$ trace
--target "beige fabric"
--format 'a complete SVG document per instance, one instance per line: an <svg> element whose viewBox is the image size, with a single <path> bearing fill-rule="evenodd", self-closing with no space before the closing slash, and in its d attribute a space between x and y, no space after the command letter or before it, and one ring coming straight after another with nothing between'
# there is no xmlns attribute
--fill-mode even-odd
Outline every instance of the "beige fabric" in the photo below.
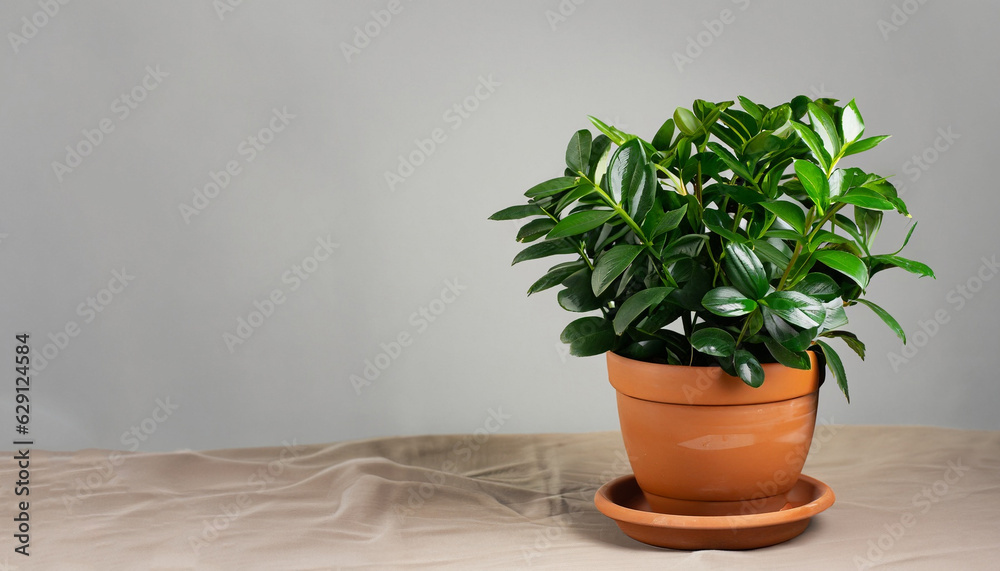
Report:
<svg viewBox="0 0 1000 571"><path fill-rule="evenodd" d="M646 546L629 539L593 507L592 497L599 484L627 470L618 433L532 435L426 436L289 447L111 455L108 451L30 452L30 559L13 553L16 469L9 454L0 465L0 526L4 548L0 561L22 569L406 569L550 568L571 569L858 569L871 560L898 569L1000 569L1000 433L916 427L820 426L805 472L832 485L838 503L818 517L802 536L786 544L748 552L680 552Z"/></svg>

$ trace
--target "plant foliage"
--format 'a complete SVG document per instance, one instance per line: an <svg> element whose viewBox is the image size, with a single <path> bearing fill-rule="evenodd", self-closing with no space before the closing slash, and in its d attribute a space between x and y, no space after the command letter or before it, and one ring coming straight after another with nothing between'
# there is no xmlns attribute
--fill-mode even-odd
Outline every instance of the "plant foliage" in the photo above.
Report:
<svg viewBox="0 0 1000 571"><path fill-rule="evenodd" d="M514 262L568 254L574 258L555 265L528 289L528 295L560 285L557 302L570 312L595 313L572 321L560 336L574 355L587 356L612 351L630 358L657 363L718 366L755 388L763 382L762 362L776 362L795 368L809 369L808 349L822 353L841 390L850 399L842 361L827 341L839 338L864 359L864 343L843 328L848 322L844 308L863 303L903 338L902 328L884 309L863 297L874 274L895 267L924 277L935 275L927 265L892 254L873 254L873 242L886 212L895 211L909 218L905 204L886 177L841 164L844 158L874 148L887 136L865 137L865 124L854 101L840 107L835 100L800 97L770 108L740 96L738 108L732 101L713 103L696 99L691 109L678 108L649 141L590 117L599 134L583 129L570 137L563 174L527 190L527 203L500 210L492 220L526 220L517 235L518 242L532 243L515 257Z"/></svg>

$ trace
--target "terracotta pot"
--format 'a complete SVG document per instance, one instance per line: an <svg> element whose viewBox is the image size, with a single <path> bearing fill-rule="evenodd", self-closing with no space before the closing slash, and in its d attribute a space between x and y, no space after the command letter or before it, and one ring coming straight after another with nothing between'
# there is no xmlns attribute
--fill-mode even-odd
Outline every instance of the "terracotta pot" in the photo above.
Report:
<svg viewBox="0 0 1000 571"><path fill-rule="evenodd" d="M632 360L609 352L607 358L610 382L617 391L619 417L624 442L637 482L654 512L689 515L736 515L779 510L785 503L785 495L798 480L810 446L814 429L821 372L816 356L810 351L811 370L792 369L778 364L764 364L765 382L756 389L714 367L688 367L656 364Z"/></svg>

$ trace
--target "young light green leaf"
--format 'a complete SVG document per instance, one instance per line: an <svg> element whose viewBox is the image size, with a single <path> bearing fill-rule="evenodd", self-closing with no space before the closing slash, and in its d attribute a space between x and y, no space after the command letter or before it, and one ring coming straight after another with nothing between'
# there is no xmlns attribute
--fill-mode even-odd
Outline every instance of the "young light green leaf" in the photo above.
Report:
<svg viewBox="0 0 1000 571"><path fill-rule="evenodd" d="M594 295L601 295L614 280L623 273L626 269L641 252L645 247L638 245L619 245L604 253L598 260L592 275L591 286Z"/></svg>
<svg viewBox="0 0 1000 571"><path fill-rule="evenodd" d="M796 121L792 121L792 126L801 139L811 151L814 157L821 166L825 172L830 166L831 158L824 148L822 141L816 133L812 131L809 127Z"/></svg>
<svg viewBox="0 0 1000 571"><path fill-rule="evenodd" d="M845 157L863 152L873 148L883 141L889 138L889 136L875 136L863 139L862 139L850 144L843 153Z"/></svg>
<svg viewBox="0 0 1000 571"><path fill-rule="evenodd" d="M853 98L844 109L841 115L841 130L846 144L852 143L864 134L864 121Z"/></svg>
<svg viewBox="0 0 1000 571"><path fill-rule="evenodd" d="M845 194L836 198L834 202L851 204L870 209L883 210L894 210L896 207L889 201L884 198L878 193L866 188L858 187L851 190Z"/></svg>
<svg viewBox="0 0 1000 571"><path fill-rule="evenodd" d="M703 126L700 120L696 117L692 111L679 107L675 111L673 117L675 123L677 127L681 132L690 137L696 135L701 130Z"/></svg>
<svg viewBox="0 0 1000 571"><path fill-rule="evenodd" d="M829 181L821 169L814 164L808 161L799 159L794 161L794 169L805 191L809 197L816 205L820 213L824 212L829 206L830 194Z"/></svg>
<svg viewBox="0 0 1000 571"><path fill-rule="evenodd" d="M592 135L589 130L584 129L576 132L572 137L568 145L565 156L567 167L573 172L586 172L589 165L592 141Z"/></svg>
<svg viewBox="0 0 1000 571"><path fill-rule="evenodd" d="M616 144L620 146L626 142L629 138L634 138L612 126L607 125L602 121L592 116L588 116L588 118L594 126L604 134Z"/></svg>
<svg viewBox="0 0 1000 571"><path fill-rule="evenodd" d="M867 288L869 276L867 267L858 257L846 252L838 250L818 250L813 255L814 258L832 269L842 273L857 283L863 290Z"/></svg>
<svg viewBox="0 0 1000 571"><path fill-rule="evenodd" d="M828 366L835 378L838 386L842 391L849 403L850 401L846 373L839 355L826 343L822 341L816 340L816 342L822 350Z"/></svg>
<svg viewBox="0 0 1000 571"><path fill-rule="evenodd" d="M736 344L735 340L730 333L718 328L706 328L695 331L691 336L690 341L695 350L705 354L720 357L731 357L736 349Z"/></svg>
<svg viewBox="0 0 1000 571"><path fill-rule="evenodd" d="M619 309L613 321L615 334L621 335L641 313L650 308L655 307L663 301L673 288L663 287L656 287L639 291L624 302Z"/></svg>
<svg viewBox="0 0 1000 571"><path fill-rule="evenodd" d="M828 113L814 103L810 103L807 108L811 126L823 143L823 147L828 153L830 157L836 157L840 153L841 147L841 142L835 125L832 119Z"/></svg>
<svg viewBox="0 0 1000 571"><path fill-rule="evenodd" d="M753 300L749 299L736 289L728 286L713 289L706 293L702 300L702 305L711 312L717 315L725 317L734 317L744 315L751 312L757 308L757 303Z"/></svg>
<svg viewBox="0 0 1000 571"><path fill-rule="evenodd" d="M741 107L759 123L761 123L763 119L763 114L759 105L755 103L743 96L737 96Z"/></svg>
<svg viewBox="0 0 1000 571"><path fill-rule="evenodd" d="M548 232L547 239L552 239L572 236L586 232L598 227L604 224L616 216L616 212L609 210L588 210L574 213L561 220Z"/></svg>
<svg viewBox="0 0 1000 571"><path fill-rule="evenodd" d="M896 320L885 310L883 308L872 302L864 299L856 299L857 302L867 306L888 326L892 329L903 342L905 345L906 341L906 337L905 332Z"/></svg>

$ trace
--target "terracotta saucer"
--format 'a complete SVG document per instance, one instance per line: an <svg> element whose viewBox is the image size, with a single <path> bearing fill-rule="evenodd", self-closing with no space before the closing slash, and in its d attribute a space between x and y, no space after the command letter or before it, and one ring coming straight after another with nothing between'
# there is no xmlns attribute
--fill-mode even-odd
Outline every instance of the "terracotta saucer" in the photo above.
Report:
<svg viewBox="0 0 1000 571"><path fill-rule="evenodd" d="M656 546L687 550L710 549L742 550L770 546L796 537L806 529L812 517L831 506L835 499L832 489L824 483L803 474L787 496L788 504L776 511L746 515L724 516L692 516L657 513L651 511L633 475L627 475L615 479L602 486L595 495L595 504L599 511L614 520L626 535L641 542Z"/></svg>

